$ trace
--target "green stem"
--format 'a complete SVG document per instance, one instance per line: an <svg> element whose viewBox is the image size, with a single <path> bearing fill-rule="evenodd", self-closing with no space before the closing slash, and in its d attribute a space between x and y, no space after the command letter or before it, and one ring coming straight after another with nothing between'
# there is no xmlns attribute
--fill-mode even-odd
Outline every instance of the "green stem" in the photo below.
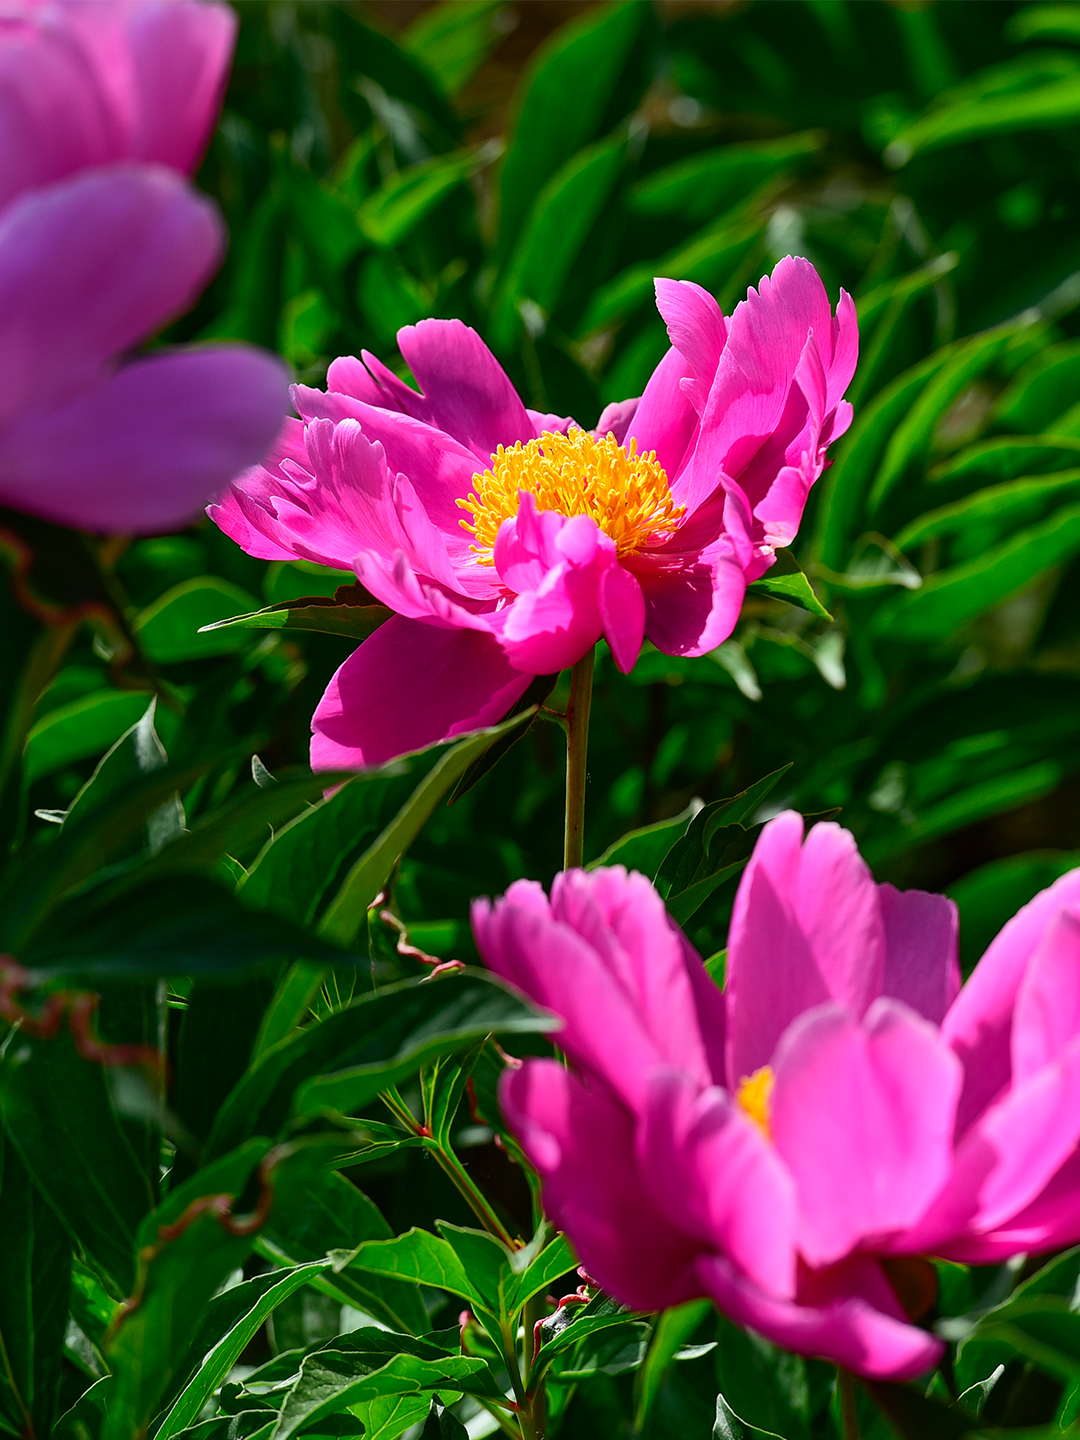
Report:
<svg viewBox="0 0 1080 1440"><path fill-rule="evenodd" d="M838 1366L837 1381L838 1403L843 1440L860 1440L857 1409L857 1400L853 1374Z"/></svg>
<svg viewBox="0 0 1080 1440"><path fill-rule="evenodd" d="M595 657L595 646L572 668L570 697L567 709L567 761L564 869L579 867L583 864L584 819L587 749Z"/></svg>

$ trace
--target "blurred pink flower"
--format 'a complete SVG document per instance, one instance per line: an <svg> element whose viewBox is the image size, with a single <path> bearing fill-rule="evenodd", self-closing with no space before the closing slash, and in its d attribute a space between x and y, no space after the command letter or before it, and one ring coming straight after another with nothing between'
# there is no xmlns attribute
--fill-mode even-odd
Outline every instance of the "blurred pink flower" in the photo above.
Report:
<svg viewBox="0 0 1080 1440"><path fill-rule="evenodd" d="M725 319L713 297L692 282L657 281L657 298L673 344L639 399L609 406L590 435L570 420L527 410L480 336L459 322L430 320L399 331L399 348L423 392L410 389L372 355L334 361L326 394L298 385L293 394L302 419L287 426L272 461L240 478L209 513L251 555L277 559L302 558L353 570L371 593L396 612L340 668L313 716L312 764L317 768L370 765L499 719L536 677L574 664L604 635L621 670L630 671L646 637L667 654L700 656L722 643L736 623L747 583L761 576L797 531L809 488L825 467L825 448L850 424L851 408L842 398L856 365L858 337L854 305L843 292L835 319L819 276L807 260L787 258Z"/></svg>
<svg viewBox="0 0 1080 1440"><path fill-rule="evenodd" d="M185 525L240 469L267 453L287 407L287 377L279 361L262 352L236 345L164 350L120 364L124 353L192 303L220 262L225 236L216 208L171 171L148 165L97 170L24 195L0 212L0 503L88 530L144 533Z"/></svg>
<svg viewBox="0 0 1080 1440"><path fill-rule="evenodd" d="M83 170L125 160L154 162L188 174L196 168L217 118L235 40L236 16L227 5L189 0L16 0L5 5L0 22L0 207L26 190L46 185Z"/></svg>
<svg viewBox="0 0 1080 1440"><path fill-rule="evenodd" d="M955 906L944 897L876 884L846 830L819 823L804 840L801 817L787 812L766 825L738 889L729 936L726 989L721 993L645 878L618 868L559 875L549 901L537 883L519 880L499 902L476 901L472 919L481 955L495 972L565 1021L557 1040L572 1066L534 1058L503 1077L502 1108L543 1181L546 1208L572 1241L584 1268L620 1300L646 1311L709 1295L724 1312L791 1350L828 1358L862 1375L910 1378L935 1364L943 1347L932 1334L912 1324L899 1300L919 1255L982 1263L1075 1243L1080 1227L1080 870L1065 876L1007 923L959 994Z"/></svg>

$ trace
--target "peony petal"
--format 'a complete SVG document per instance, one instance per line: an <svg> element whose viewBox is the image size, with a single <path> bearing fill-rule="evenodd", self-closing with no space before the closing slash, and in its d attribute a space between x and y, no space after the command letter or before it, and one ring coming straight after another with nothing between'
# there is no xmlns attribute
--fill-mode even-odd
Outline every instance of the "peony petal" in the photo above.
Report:
<svg viewBox="0 0 1080 1440"><path fill-rule="evenodd" d="M536 674L553 674L576 663L599 639L603 629L600 606L600 589L605 571L617 565L614 544L587 515L560 517L558 529L542 523L534 533L538 543L542 534L551 554L541 554L540 559L555 558L557 562L545 573L536 588L519 594L511 605L499 612L499 638L512 665ZM505 521L502 530L517 526L516 520ZM537 517L546 522L546 512Z"/></svg>
<svg viewBox="0 0 1080 1440"><path fill-rule="evenodd" d="M1011 1038L1013 1085L1019 1085L1033 1076L1044 1066L1055 1061L1080 1034L1080 915L1075 911L1061 911L1049 924L1029 963L1018 991Z"/></svg>
<svg viewBox="0 0 1080 1440"><path fill-rule="evenodd" d="M689 373L688 363L677 349L672 348L655 369L638 404L622 443L628 447L631 440L636 440L639 454L654 451L669 480L673 484L691 447L698 425L698 417L688 397L681 387L681 382ZM714 489L719 480L718 474L714 479Z"/></svg>
<svg viewBox="0 0 1080 1440"><path fill-rule="evenodd" d="M38 12L5 19L0 32L0 207L6 206L23 192L47 186L79 170L103 165L124 156L124 135L102 91L84 49L56 15Z"/></svg>
<svg viewBox="0 0 1080 1440"><path fill-rule="evenodd" d="M157 533L189 524L236 473L264 456L281 427L287 404L287 382L282 364L269 355L238 345L157 354L129 365L101 383L50 411L26 414L0 434L0 493L3 503L66 524L94 531Z"/></svg>
<svg viewBox="0 0 1080 1440"><path fill-rule="evenodd" d="M840 1267L833 1298L822 1297L816 1305L791 1303L771 1297L740 1275L724 1257L703 1257L696 1268L701 1284L720 1309L738 1323L757 1330L783 1348L832 1361L859 1375L899 1380L912 1379L935 1367L945 1348L931 1333L904 1322L901 1316L878 1308L876 1301L882 1287L867 1276L867 1270L879 1268L869 1257L856 1257L856 1264ZM869 1301L863 1292L868 1290L875 1298Z"/></svg>
<svg viewBox="0 0 1080 1440"><path fill-rule="evenodd" d="M600 614L605 637L618 667L625 674L629 673L636 662L643 642L646 616L645 602L641 587L636 578L619 564L613 564L602 573L599 596Z"/></svg>
<svg viewBox="0 0 1080 1440"><path fill-rule="evenodd" d="M1009 1082L1011 1073L1010 1038L1016 997L1029 961L1041 942L1045 931L1060 911L1080 905L1080 870L1074 870L1040 893L1002 928L972 973L942 1023L942 1036L957 1051L965 1067L965 1086L956 1118L959 1136Z"/></svg>
<svg viewBox="0 0 1080 1440"><path fill-rule="evenodd" d="M779 1297L790 1299L795 1295L796 1270L794 1189L791 1178L772 1146L723 1089L714 1086L702 1091L682 1071L660 1069L651 1074L637 1141L639 1161L653 1200L674 1226L696 1236L705 1248L727 1254L757 1285Z"/></svg>
<svg viewBox="0 0 1080 1440"><path fill-rule="evenodd" d="M377 766L401 755L499 721L526 690L533 677L511 669L496 641L482 631L444 628L395 616L388 620L355 651L335 673L312 718L311 765L315 770Z"/></svg>
<svg viewBox="0 0 1080 1440"><path fill-rule="evenodd" d="M26 195L0 216L0 423L21 422L29 413L44 414L102 378L102 367L191 303L219 260L224 235L215 208L168 171L147 167L123 167L93 173Z"/></svg>
<svg viewBox="0 0 1080 1440"><path fill-rule="evenodd" d="M157 162L189 174L194 171L207 145L220 110L236 36L237 17L228 6L199 0L172 0L169 4L142 5L133 13L128 8L134 107L130 154L137 158Z"/></svg>
<svg viewBox="0 0 1080 1440"><path fill-rule="evenodd" d="M903 1001L925 1018L939 1025L958 992L961 980L958 957L958 912L954 902L944 896L921 891L900 891L887 883L878 887L885 939L885 955L881 994Z"/></svg>
<svg viewBox="0 0 1080 1440"><path fill-rule="evenodd" d="M692 1272L697 1243L669 1223L651 1200L635 1157L632 1119L618 1104L588 1089L555 1060L529 1060L518 1070L505 1072L500 1087L500 1103L528 1158L542 1176L545 1210L557 1226L567 1233L586 1272L627 1306L644 1310L659 1310L702 1294Z"/></svg>
<svg viewBox="0 0 1080 1440"><path fill-rule="evenodd" d="M487 466L499 445L508 446L535 438L538 432L504 370L478 334L458 320L429 319L398 331L398 347L418 382L432 413L432 424L457 440Z"/></svg>
<svg viewBox="0 0 1080 1440"><path fill-rule="evenodd" d="M687 558L665 559L663 552L627 556L623 564L639 582L645 599L645 634L658 649L669 655L697 656L709 653L732 633L740 615L747 580L730 536L725 535L698 553Z"/></svg>
<svg viewBox="0 0 1080 1440"><path fill-rule="evenodd" d="M672 346L682 355L688 366L688 375L681 387L699 416L703 412L727 338L727 325L719 305L710 293L694 282L657 279L655 283L657 307L665 321Z"/></svg>
<svg viewBox="0 0 1080 1440"><path fill-rule="evenodd" d="M610 433L621 446L640 403L640 397L610 403L602 412L595 428L591 433L594 438L603 438Z"/></svg>
<svg viewBox="0 0 1080 1440"><path fill-rule="evenodd" d="M945 1258L968 1264L994 1264L1021 1253L1039 1253L1071 1246L1080 1240L1080 1150L1075 1150L1031 1203L992 1231L979 1235L969 1235L941 1246L939 1253Z"/></svg>
<svg viewBox="0 0 1080 1440"><path fill-rule="evenodd" d="M876 885L849 832L832 823L814 825L802 845L803 821L796 812L787 812L767 823L741 880L734 905L729 937L726 987L729 1007L729 1081L732 1086L770 1062L781 1036L793 1020L808 1009L830 999L847 1008L857 1020L880 992L884 957L884 933Z"/></svg>
<svg viewBox="0 0 1080 1440"><path fill-rule="evenodd" d="M774 1063L775 1080L771 1098L771 1130L778 1151L794 1177L799 1215L797 1238L800 1250L810 1266L829 1265L860 1246L870 1249L916 1223L950 1175L955 1107L962 1077L956 1057L939 1039L935 1029L900 1002L881 998L870 1008L863 1027L845 1010L834 1004L818 1007L795 1022L782 1039Z"/></svg>

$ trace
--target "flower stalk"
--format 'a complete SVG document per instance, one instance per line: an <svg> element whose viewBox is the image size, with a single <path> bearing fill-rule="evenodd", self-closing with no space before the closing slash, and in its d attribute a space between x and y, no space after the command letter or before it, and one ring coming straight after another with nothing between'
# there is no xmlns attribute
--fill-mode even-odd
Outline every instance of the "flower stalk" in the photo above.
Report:
<svg viewBox="0 0 1080 1440"><path fill-rule="evenodd" d="M564 869L579 868L583 862L584 820L587 750L595 658L594 646L573 667L571 674L571 692L566 714L567 734L567 766L564 857Z"/></svg>

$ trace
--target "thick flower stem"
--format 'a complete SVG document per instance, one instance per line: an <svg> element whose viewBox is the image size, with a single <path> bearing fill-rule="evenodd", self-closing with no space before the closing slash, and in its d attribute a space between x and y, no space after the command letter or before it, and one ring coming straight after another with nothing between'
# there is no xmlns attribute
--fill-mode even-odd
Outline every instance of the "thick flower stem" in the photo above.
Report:
<svg viewBox="0 0 1080 1440"><path fill-rule="evenodd" d="M588 733L592 694L595 651L593 646L572 669L570 698L567 709L567 761L564 869L579 867L583 864L584 815Z"/></svg>
<svg viewBox="0 0 1080 1440"><path fill-rule="evenodd" d="M837 1391L842 1440L860 1440L857 1409L857 1399L853 1374L838 1366L837 1379Z"/></svg>

